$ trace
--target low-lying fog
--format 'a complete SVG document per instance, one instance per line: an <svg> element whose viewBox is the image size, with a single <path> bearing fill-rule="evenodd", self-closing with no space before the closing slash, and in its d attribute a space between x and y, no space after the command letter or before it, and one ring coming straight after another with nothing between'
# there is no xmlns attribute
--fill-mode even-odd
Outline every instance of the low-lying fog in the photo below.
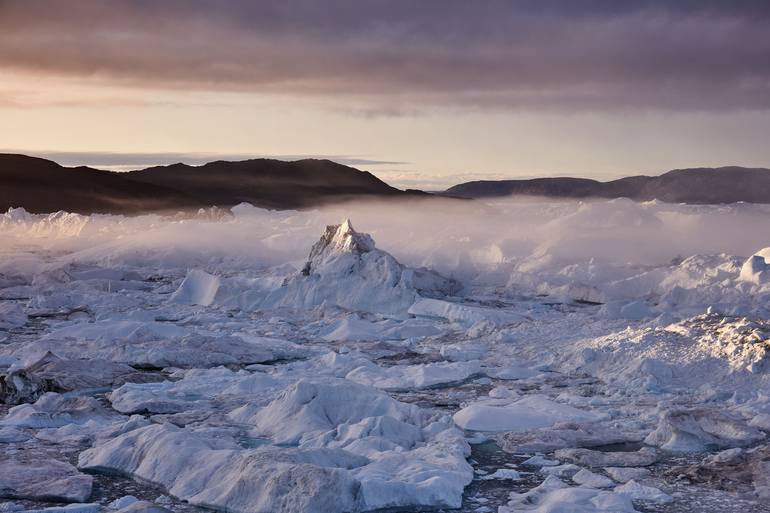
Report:
<svg viewBox="0 0 770 513"><path fill-rule="evenodd" d="M259 267L287 263L300 264L325 226L349 218L357 230L371 234L379 246L407 265L429 267L464 279L484 277L502 269L528 271L593 261L593 266L654 266L667 264L674 258L700 254L750 255L770 243L770 205L737 204L721 206L674 205L655 202L637 203L627 200L571 202L501 200L493 202L432 201L428 202L349 203L308 211L270 211L243 204L232 208L233 214L213 223L208 217L180 219L150 215L128 218L120 216L40 215L30 216L18 211L1 217L0 246L19 246L71 253L67 258L76 261L146 265L150 259L160 266Z"/></svg>

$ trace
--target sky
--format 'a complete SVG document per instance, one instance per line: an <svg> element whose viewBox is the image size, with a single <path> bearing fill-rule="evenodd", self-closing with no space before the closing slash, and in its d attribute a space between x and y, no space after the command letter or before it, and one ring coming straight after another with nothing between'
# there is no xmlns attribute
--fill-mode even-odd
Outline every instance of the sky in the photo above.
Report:
<svg viewBox="0 0 770 513"><path fill-rule="evenodd" d="M0 0L0 150L46 156L66 165L85 164L117 171L180 161L195 164L219 158L238 159L261 156L283 158L324 157L365 169L396 186L437 189L468 180L570 175L606 179L635 174L658 174L674 168L731 165L770 167L770 3L766 0L505 0L273 0Z"/></svg>

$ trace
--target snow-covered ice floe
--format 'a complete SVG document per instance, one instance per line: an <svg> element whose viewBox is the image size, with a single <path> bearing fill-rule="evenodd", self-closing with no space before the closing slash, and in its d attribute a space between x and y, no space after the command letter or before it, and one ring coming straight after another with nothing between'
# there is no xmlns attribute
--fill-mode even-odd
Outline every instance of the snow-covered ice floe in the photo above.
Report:
<svg viewBox="0 0 770 513"><path fill-rule="evenodd" d="M586 202L504 201L373 206L352 203L308 211L270 211L240 204L230 212L131 217L61 213L31 214L15 208L0 216L0 511L46 511L50 513L187 513L195 506L234 513L404 511L456 508L463 513L687 511L692 504L709 513L764 511L770 494L767 467L770 451L770 308L770 206L756 205L691 206L621 200ZM356 231L348 217L371 234Z"/></svg>
<svg viewBox="0 0 770 513"><path fill-rule="evenodd" d="M272 441L254 449L245 449L233 438L177 428L168 424L150 426L129 432L81 454L79 464L80 469L122 472L162 486L175 496L195 504L234 511L361 511L400 506L459 506L463 488L472 478L472 469L465 459L469 454L469 446L448 418L432 416L418 407L401 403L371 388L340 379L318 381L300 380L283 391L275 400L251 414L251 409L237 408L228 416L254 436Z"/></svg>
<svg viewBox="0 0 770 513"><path fill-rule="evenodd" d="M595 413L578 409L572 406L555 402L542 395L529 395L514 402L509 403L504 400L494 400L474 403L459 411L454 416L455 422L461 427L467 430L493 432L522 432L566 422L590 422L602 417Z"/></svg>

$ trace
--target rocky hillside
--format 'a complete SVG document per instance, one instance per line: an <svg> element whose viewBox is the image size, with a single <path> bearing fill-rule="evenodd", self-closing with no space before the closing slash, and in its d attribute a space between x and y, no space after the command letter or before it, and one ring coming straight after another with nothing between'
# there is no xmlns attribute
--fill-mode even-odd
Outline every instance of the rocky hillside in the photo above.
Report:
<svg viewBox="0 0 770 513"><path fill-rule="evenodd" d="M680 203L707 204L730 203L741 201L756 203L770 203L770 169L760 168L733 167L677 169L658 176L633 176L606 182L579 178L543 178L522 180L476 181L459 184L444 191L444 195L467 198L501 197L515 195L560 198L615 198L624 197L641 201L656 199L667 202Z"/></svg>
<svg viewBox="0 0 770 513"><path fill-rule="evenodd" d="M307 159L291 162L268 159L257 159L234 162L218 161L199 166L177 164L121 173L98 170L86 167L67 168L49 160L16 154L0 154L0 212L12 207L22 207L31 212L40 213L62 210L81 213L135 213L184 210L215 205L225 207L244 202L263 207L280 209L309 207L329 202L362 197L392 197L416 194L394 188L367 172L326 160Z"/></svg>

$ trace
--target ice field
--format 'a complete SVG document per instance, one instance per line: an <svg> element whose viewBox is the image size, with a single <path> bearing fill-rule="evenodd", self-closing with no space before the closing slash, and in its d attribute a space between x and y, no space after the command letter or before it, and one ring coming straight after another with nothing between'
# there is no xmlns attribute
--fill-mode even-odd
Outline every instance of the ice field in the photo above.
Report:
<svg viewBox="0 0 770 513"><path fill-rule="evenodd" d="M149 513L218 510L232 513L456 511L482 513L770 512L770 366L767 355L770 332L770 205L693 206L625 201L434 201L341 204L311 211L270 211L246 205L169 216L35 215L13 208L0 218L0 512L45 510L54 513Z"/></svg>

